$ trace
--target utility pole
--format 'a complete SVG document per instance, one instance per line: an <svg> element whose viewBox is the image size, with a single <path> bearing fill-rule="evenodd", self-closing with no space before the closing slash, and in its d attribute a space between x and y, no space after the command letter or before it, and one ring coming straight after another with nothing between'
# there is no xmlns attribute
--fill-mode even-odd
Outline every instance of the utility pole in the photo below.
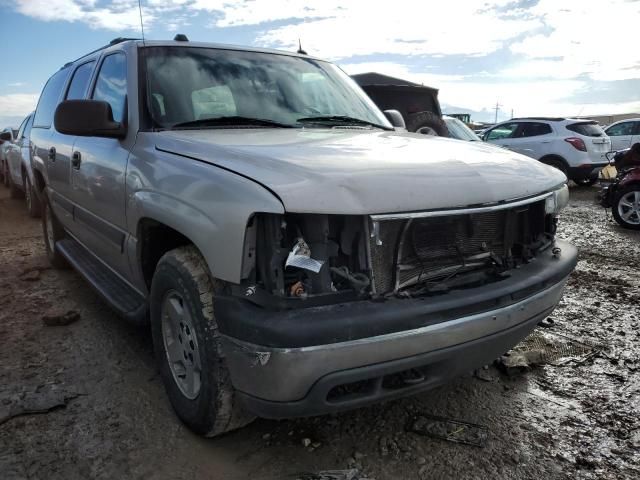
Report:
<svg viewBox="0 0 640 480"><path fill-rule="evenodd" d="M495 108L494 106L495 112L495 118L494 123L497 123L498 117L498 112L500 108L503 105L499 104L499 101L496 101Z"/></svg>
<svg viewBox="0 0 640 480"><path fill-rule="evenodd" d="M514 111L512 107L511 112L511 119L515 118L514 117Z"/></svg>

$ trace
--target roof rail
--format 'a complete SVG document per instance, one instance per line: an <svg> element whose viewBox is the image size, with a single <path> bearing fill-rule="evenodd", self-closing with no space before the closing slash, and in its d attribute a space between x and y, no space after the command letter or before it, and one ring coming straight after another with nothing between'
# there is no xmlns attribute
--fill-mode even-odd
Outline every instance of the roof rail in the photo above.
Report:
<svg viewBox="0 0 640 480"><path fill-rule="evenodd" d="M566 117L516 117L509 120L537 120L556 121L561 121L566 120Z"/></svg>
<svg viewBox="0 0 640 480"><path fill-rule="evenodd" d="M109 44L103 46L91 51L75 60L68 62L61 67L61 70L67 67L84 58L100 51L104 49L123 42L127 41L140 40L137 38L117 37L109 42Z"/></svg>

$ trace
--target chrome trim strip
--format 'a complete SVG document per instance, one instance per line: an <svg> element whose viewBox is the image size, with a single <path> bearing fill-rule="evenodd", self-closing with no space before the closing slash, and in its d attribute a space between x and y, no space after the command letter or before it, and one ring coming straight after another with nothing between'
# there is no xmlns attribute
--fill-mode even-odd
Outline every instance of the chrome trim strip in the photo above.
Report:
<svg viewBox="0 0 640 480"><path fill-rule="evenodd" d="M384 221L434 217L473 214L488 212L512 208L537 202L545 199L554 194L555 190L543 194L512 202L488 205L479 207L429 211L402 213L379 214L369 215L373 221Z"/></svg>

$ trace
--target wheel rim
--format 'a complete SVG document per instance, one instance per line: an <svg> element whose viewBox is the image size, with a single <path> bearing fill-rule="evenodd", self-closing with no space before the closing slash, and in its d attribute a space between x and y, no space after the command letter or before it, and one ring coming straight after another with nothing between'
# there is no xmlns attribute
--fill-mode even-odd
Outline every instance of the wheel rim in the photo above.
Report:
<svg viewBox="0 0 640 480"><path fill-rule="evenodd" d="M640 191L631 191L621 197L618 203L618 213L621 219L625 222L632 225L640 225Z"/></svg>
<svg viewBox="0 0 640 480"><path fill-rule="evenodd" d="M45 209L45 223L47 239L47 242L50 250L53 252L55 245L55 239L53 229L51 209L50 206L47 205Z"/></svg>
<svg viewBox="0 0 640 480"><path fill-rule="evenodd" d="M436 131L432 128L428 126L424 126L416 130L416 133L418 133L431 136L436 136L438 135Z"/></svg>
<svg viewBox="0 0 640 480"><path fill-rule="evenodd" d="M177 292L172 290L166 294L162 302L161 311L162 335L168 364L176 384L184 396L192 400L198 396L201 386L201 365L199 349L191 316L181 295Z"/></svg>

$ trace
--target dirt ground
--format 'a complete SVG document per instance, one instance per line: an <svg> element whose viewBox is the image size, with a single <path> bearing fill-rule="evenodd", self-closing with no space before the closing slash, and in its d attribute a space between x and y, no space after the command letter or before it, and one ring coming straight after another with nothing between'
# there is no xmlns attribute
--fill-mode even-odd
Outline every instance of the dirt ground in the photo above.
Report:
<svg viewBox="0 0 640 480"><path fill-rule="evenodd" d="M302 474L332 469L355 469L359 476L377 480L427 478L546 479L564 478L607 479L640 478L640 234L619 229L592 200L596 188L573 188L570 207L563 213L560 235L580 246L580 261L549 328L536 330L549 349L578 348L581 353L561 362L537 361L545 365L505 371L492 366L423 395L338 415L287 421L258 420L244 429L219 438L205 440L191 433L174 416L154 366L149 330L128 325L110 311L75 272L51 270L43 253L40 221L28 218L23 201L9 199L7 190L0 188L0 477L4 479L146 478L169 479L266 479L329 478ZM407 421L420 413L479 424L487 436L480 447L409 433ZM80 312L80 320L65 326L46 326L41 316L52 307Z"/></svg>

